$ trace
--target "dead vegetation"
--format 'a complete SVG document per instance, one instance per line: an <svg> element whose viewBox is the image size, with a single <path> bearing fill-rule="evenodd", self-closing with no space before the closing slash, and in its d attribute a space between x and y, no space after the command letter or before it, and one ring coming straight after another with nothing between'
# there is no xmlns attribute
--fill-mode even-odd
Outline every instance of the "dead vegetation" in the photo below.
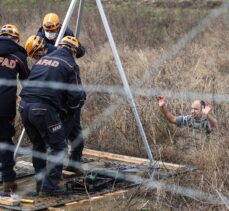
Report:
<svg viewBox="0 0 229 211"><path fill-rule="evenodd" d="M180 9L167 10L141 6L139 10L134 5L125 7L109 7L106 11L130 85L141 83L141 88L150 88L154 90L169 90L172 94L180 91L189 92L210 93L214 106L214 113L220 126L220 134L215 134L209 142L202 142L192 143L189 138L189 131L185 129L179 130L167 123L162 116L153 97L147 97L135 96L137 105L149 143L156 159L173 163L196 165L199 170L193 174L179 177L170 181L175 184L193 188L215 194L219 193L227 194L229 189L228 178L228 159L229 155L228 134L229 128L228 124L229 112L228 102L216 102L213 94L227 95L229 88L229 59L228 55L229 45L229 36L228 15L224 15L216 20L202 33L198 36L174 57L163 62L159 69L153 70L154 65L164 53L168 52L175 43L198 23L210 11L195 9L186 10ZM83 128L90 127L91 123L108 107L114 104L120 97L123 99L111 115L94 127L94 129L86 139L86 144L93 148L116 153L145 157L147 157L131 111L129 105L124 97L116 94L100 93L88 93L87 101L83 109L82 118ZM80 39L87 49L87 55L78 61L81 68L81 74L84 84L105 85L122 85L104 30L101 24L98 12L91 2L86 5ZM68 5L64 3L61 8L56 5L60 2L53 0L53 4L46 7L43 1L35 1L32 8L28 8L24 5L21 11L20 6L11 8L4 6L2 0L0 3L1 25L7 23L17 24L21 31L23 44L29 35L34 34L40 25L43 17L49 11L57 12L63 18ZM199 201L192 200L164 192L151 193L146 197L148 192L144 190L135 198L139 206L134 206L134 209L145 210L142 208L157 210L175 209L180 210L222 210L226 207L219 207ZM189 112L191 100L179 99L175 97L168 99L170 109L177 114L185 114ZM131 209L132 202L126 201L120 206ZM145 71L150 72L150 76L141 81ZM71 20L71 28L75 27L75 21ZM114 210L117 205L113 203Z"/></svg>
<svg viewBox="0 0 229 211"><path fill-rule="evenodd" d="M221 0L137 0L139 1L133 0L104 0L104 3L110 4L111 6L119 4L123 4L123 2L127 3L131 3L141 5L147 5L153 7L175 8L213 8L217 7L221 5L223 1Z"/></svg>

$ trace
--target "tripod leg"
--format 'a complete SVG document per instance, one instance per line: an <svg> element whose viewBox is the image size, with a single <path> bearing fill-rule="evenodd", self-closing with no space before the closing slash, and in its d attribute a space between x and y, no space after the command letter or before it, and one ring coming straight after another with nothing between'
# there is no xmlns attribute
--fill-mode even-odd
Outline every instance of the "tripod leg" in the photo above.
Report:
<svg viewBox="0 0 229 211"><path fill-rule="evenodd" d="M16 161L16 159L18 152L19 149L21 144L22 144L25 132L25 128L24 127L22 131L19 139L14 152L14 161Z"/></svg>

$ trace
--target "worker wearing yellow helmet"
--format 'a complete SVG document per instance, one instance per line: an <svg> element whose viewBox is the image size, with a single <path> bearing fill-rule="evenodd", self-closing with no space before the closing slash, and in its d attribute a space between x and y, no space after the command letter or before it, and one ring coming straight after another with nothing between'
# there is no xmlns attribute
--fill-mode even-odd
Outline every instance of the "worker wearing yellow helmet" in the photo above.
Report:
<svg viewBox="0 0 229 211"><path fill-rule="evenodd" d="M38 29L37 35L44 38L46 41L46 42L54 45L57 38L60 30L62 26L62 25L60 22L58 15L55 13L50 13L46 14L43 20L43 23L39 30ZM70 36L74 36L73 32L68 28L67 28L65 32L64 37L68 35Z"/></svg>
<svg viewBox="0 0 229 211"><path fill-rule="evenodd" d="M2 84L0 88L0 144L4 144L8 146L8 148L0 147L0 160L1 166L0 170L2 174L3 188L4 192L14 192L18 186L15 181L16 177L16 174L13 168L15 164L13 157L13 152L11 147L13 147L13 143L12 138L15 134L14 121L16 114L16 95L17 89L16 85ZM10 24L5 24L0 30L0 79L5 80L11 80L16 81L18 74L19 78L23 80L27 78L30 72L27 63L27 56L26 52L24 48L18 44L20 39L19 32L18 28L14 25Z"/></svg>
<svg viewBox="0 0 229 211"><path fill-rule="evenodd" d="M81 160L83 148L84 148L84 142L82 134L82 130L80 120L81 107L83 106L86 95L84 91L82 91L82 99L81 99L79 107L75 110L75 114L74 115L66 109L65 108L66 112L62 117L63 125L65 130L65 134L68 139L71 143L71 149L72 149L70 157L70 162L73 161L78 162ZM44 38L34 35L30 36L26 42L25 46L28 56L37 60L46 55L57 49L56 47L52 45L45 42ZM71 49L73 55L77 56L78 54L79 44L78 40L74 37L69 36L65 36L59 44L59 48L62 47ZM65 169L69 171L79 172L77 169L69 165ZM80 74L77 75L78 79L78 83L81 84ZM74 143L77 142L77 144Z"/></svg>
<svg viewBox="0 0 229 211"><path fill-rule="evenodd" d="M73 113L71 109L65 108L66 113L61 115L63 115L62 120L65 132L65 134L71 145L71 151L70 155L69 162L65 170L77 173L78 175L83 173L73 165L70 165L81 161L83 149L84 147L84 140L82 132L81 122L80 119L81 113L81 109L83 106L86 99L86 93L83 88L80 76L80 70L77 75L77 79L78 83L81 87L80 92L80 102L77 108L76 107ZM72 50L73 54L77 55L79 44L78 40L76 38L69 36L65 36L59 44L59 46L61 46L65 48L68 48Z"/></svg>
<svg viewBox="0 0 229 211"><path fill-rule="evenodd" d="M25 46L25 50L27 51L27 55L31 58L36 59L34 60L39 60L39 59L47 54L48 54L57 49L58 48L50 44L46 43L45 39L41 37L36 35L31 35L27 40Z"/></svg>
<svg viewBox="0 0 229 211"><path fill-rule="evenodd" d="M33 155L33 165L35 169L36 177L36 191L44 196L57 195L65 194L66 190L58 185L61 179L64 159L67 152L67 146L66 139L68 138L63 123L63 113L69 116L75 125L75 118L76 110L80 108L85 99L86 95L82 87L79 72L79 67L75 60L76 55L79 44L78 40L74 37L66 36L61 41L58 48L49 54L43 57L35 64L33 66L28 80L33 82L38 81L50 82L57 81L75 86L76 89L72 90L64 90L60 87L55 89L43 86L25 86L22 90L20 95L22 99L19 106L20 107L19 111L26 131L33 145L33 150L39 153L44 153L49 147L48 154L56 157L55 162L51 159L46 162L46 156L42 159ZM39 115L36 114L38 110Z"/></svg>
<svg viewBox="0 0 229 211"><path fill-rule="evenodd" d="M62 26L62 25L58 16L56 13L49 13L47 14L46 14L43 20L43 24L39 29L37 33L37 36L44 38L45 42L49 44L55 45L55 43L59 33ZM77 53L76 58L80 58L80 57L84 56L85 52L85 48L82 46L80 42L79 41L79 45ZM74 37L72 30L67 27L63 37L70 36Z"/></svg>
<svg viewBox="0 0 229 211"><path fill-rule="evenodd" d="M0 31L0 36L4 36L9 38L17 43L19 43L20 39L19 36L19 32L18 28L15 25L11 24L7 24L3 26L2 27Z"/></svg>

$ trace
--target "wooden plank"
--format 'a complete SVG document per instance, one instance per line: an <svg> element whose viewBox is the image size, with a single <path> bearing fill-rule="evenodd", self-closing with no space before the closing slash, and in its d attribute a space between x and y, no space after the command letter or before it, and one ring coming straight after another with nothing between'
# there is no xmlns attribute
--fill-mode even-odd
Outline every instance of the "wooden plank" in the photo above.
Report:
<svg viewBox="0 0 229 211"><path fill-rule="evenodd" d="M16 206L20 204L20 201L18 200L16 200L11 197L4 197L0 198L0 204L14 206Z"/></svg>
<svg viewBox="0 0 229 211"><path fill-rule="evenodd" d="M16 206L20 204L20 202L23 203L28 203L33 204L34 202L34 200L30 199L15 199L12 197L1 197L0 200L0 204L14 206Z"/></svg>
<svg viewBox="0 0 229 211"><path fill-rule="evenodd" d="M62 172L63 178L67 178L75 176L77 174L74 172L72 172L64 170Z"/></svg>
<svg viewBox="0 0 229 211"><path fill-rule="evenodd" d="M88 149L85 148L83 151L83 155L85 156L92 157L96 157L101 159L105 159L117 161L124 162L141 165L149 165L150 161L147 159L140 158L136 157L128 156L117 154L116 154L100 151ZM160 169L161 168L172 170L177 170L183 168L187 167L186 166L177 164L162 162L163 161L158 161L156 162L160 165Z"/></svg>
<svg viewBox="0 0 229 211"><path fill-rule="evenodd" d="M52 207L48 207L48 210L51 211L66 211L62 208L58 208Z"/></svg>
<svg viewBox="0 0 229 211"><path fill-rule="evenodd" d="M25 203L34 204L35 201L31 199L20 199L21 204L22 203Z"/></svg>
<svg viewBox="0 0 229 211"><path fill-rule="evenodd" d="M88 199L84 199L79 201L76 201L65 204L65 206L81 205L94 201L106 198L107 197L115 196L123 194L128 192L128 190L119 190L119 191L108 193L98 196L92 197Z"/></svg>

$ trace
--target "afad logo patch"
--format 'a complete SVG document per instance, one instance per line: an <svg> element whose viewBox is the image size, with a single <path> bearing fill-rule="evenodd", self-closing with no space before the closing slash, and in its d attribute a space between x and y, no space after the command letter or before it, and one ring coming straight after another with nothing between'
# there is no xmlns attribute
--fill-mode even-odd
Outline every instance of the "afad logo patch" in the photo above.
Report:
<svg viewBox="0 0 229 211"><path fill-rule="evenodd" d="M36 64L37 65L50 66L54 67L58 67L59 65L59 61L53 60L44 59L40 59Z"/></svg>
<svg viewBox="0 0 229 211"><path fill-rule="evenodd" d="M10 69L14 69L16 66L16 61L15 60L11 60L7 58L3 57L0 57L0 65L3 66L4 66Z"/></svg>
<svg viewBox="0 0 229 211"><path fill-rule="evenodd" d="M60 124L58 125L57 125L51 128L52 132L55 132L61 129L62 127L62 125Z"/></svg>

